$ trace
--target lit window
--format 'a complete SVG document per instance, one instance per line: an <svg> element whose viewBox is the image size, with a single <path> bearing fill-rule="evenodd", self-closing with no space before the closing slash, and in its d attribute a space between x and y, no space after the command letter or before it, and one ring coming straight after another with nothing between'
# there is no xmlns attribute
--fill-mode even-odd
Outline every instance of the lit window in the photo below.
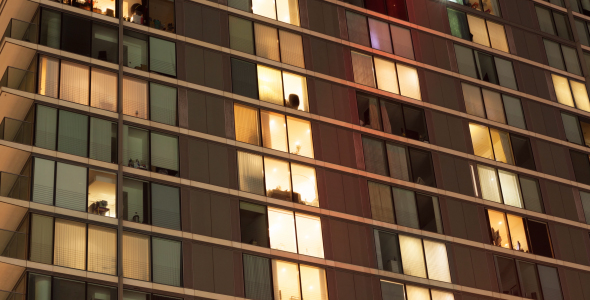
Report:
<svg viewBox="0 0 590 300"><path fill-rule="evenodd" d="M55 249L54 254L54 264L60 266L76 269L85 270L86 250L86 225L83 223L60 219L56 219L55 222L54 245Z"/></svg>
<svg viewBox="0 0 590 300"><path fill-rule="evenodd" d="M515 250L525 252L529 252L529 250L525 228L523 218L513 215L507 214L507 219L510 232L512 248Z"/></svg>
<svg viewBox="0 0 590 300"><path fill-rule="evenodd" d="M269 233L270 239L270 248L295 253L297 253L297 245L295 229L295 221L293 212L269 207L268 210Z"/></svg>
<svg viewBox="0 0 590 300"><path fill-rule="evenodd" d="M421 100L420 84L417 71L415 68L400 64L397 64L398 75L399 79L400 93L403 96L414 99Z"/></svg>
<svg viewBox="0 0 590 300"><path fill-rule="evenodd" d="M528 219L513 215L491 210L487 210L493 245L527 253L531 253L548 257L552 257L551 243L547 227L547 224Z"/></svg>
<svg viewBox="0 0 590 300"><path fill-rule="evenodd" d="M117 179L116 174L93 170L89 170L88 177L88 212L97 215L113 217L116 217L116 193Z"/></svg>
<svg viewBox="0 0 590 300"><path fill-rule="evenodd" d="M279 46L279 42L277 29L272 27L266 26L258 23L254 23L255 43L256 55L269 59L277 61L280 61Z"/></svg>
<svg viewBox="0 0 590 300"><path fill-rule="evenodd" d="M298 26L300 25L299 17L298 0L277 0L276 3L277 18L279 21Z"/></svg>
<svg viewBox="0 0 590 300"><path fill-rule="evenodd" d="M450 271L448 263L448 257L445 243L436 242L428 240L423 240L425 256L428 273L428 278L431 279L446 282L451 282L451 278Z"/></svg>
<svg viewBox="0 0 590 300"><path fill-rule="evenodd" d="M297 232L298 252L301 254L315 257L324 258L324 254L322 232L321 221L319 217L295 213Z"/></svg>
<svg viewBox="0 0 590 300"><path fill-rule="evenodd" d="M54 98L58 97L59 70L59 59L49 57L45 56L41 56L39 60L39 65L38 86L39 94Z"/></svg>
<svg viewBox="0 0 590 300"><path fill-rule="evenodd" d="M318 195L317 192L316 179L315 168L293 163L292 162L291 166L294 200L296 202L312 206L319 207Z"/></svg>
<svg viewBox="0 0 590 300"><path fill-rule="evenodd" d="M324 269L305 265L300 265L301 283L302 297L306 299L328 300L326 277Z"/></svg>
<svg viewBox="0 0 590 300"><path fill-rule="evenodd" d="M400 250L402 261L403 273L407 275L419 277L423 278L427 278L425 262L424 261L424 254L422 246L422 239L403 235L399 235Z"/></svg>
<svg viewBox="0 0 590 300"><path fill-rule="evenodd" d="M259 155L238 151L238 168L239 188L243 191L261 195L265 195L264 184L263 157Z"/></svg>
<svg viewBox="0 0 590 300"><path fill-rule="evenodd" d="M151 258L150 249L150 240L149 236L127 232L123 233L122 245L123 251L122 250L123 275L124 277L134 279L146 281L150 281L150 256Z"/></svg>
<svg viewBox="0 0 590 300"><path fill-rule="evenodd" d="M306 78L292 73L283 72L284 95L285 101L285 106L294 109L304 111L309 111Z"/></svg>
<svg viewBox="0 0 590 300"><path fill-rule="evenodd" d="M92 225L88 225L88 271L106 274L116 275L117 271L117 230L109 228L101 227Z"/></svg>
<svg viewBox="0 0 590 300"><path fill-rule="evenodd" d="M291 173L289 169L289 162L275 159L267 157L265 157L264 162L266 186L267 191L266 192L267 196L270 197L283 200L291 201Z"/></svg>
<svg viewBox="0 0 590 300"><path fill-rule="evenodd" d="M480 182L480 186L483 199L499 203L501 203L501 199L498 180L496 172L494 168L481 165L478 165L477 168Z"/></svg>
<svg viewBox="0 0 590 300"><path fill-rule="evenodd" d="M129 77L123 77L123 113L126 115L132 116L144 119L148 119L148 83L145 81Z"/></svg>
<svg viewBox="0 0 590 300"><path fill-rule="evenodd" d="M298 264L289 262L276 260L272 260L272 269L274 288L275 299L301 299L300 284L299 272L298 268Z"/></svg>
<svg viewBox="0 0 590 300"><path fill-rule="evenodd" d="M586 111L590 111L590 102L585 85L577 81L569 80L565 77L560 76L552 74L553 83L558 102L571 107L575 107L582 110Z"/></svg>
<svg viewBox="0 0 590 300"><path fill-rule="evenodd" d="M99 69L92 68L91 77L91 106L102 109L116 112L117 108L117 87L118 83L117 74Z"/></svg>
<svg viewBox="0 0 590 300"><path fill-rule="evenodd" d="M149 131L124 125L123 134L123 162L128 164L127 166L139 169L148 170L150 164L149 157Z"/></svg>
<svg viewBox="0 0 590 300"><path fill-rule="evenodd" d="M313 144L311 130L311 122L287 116L287 124L289 143L289 149L291 154L299 155L311 158L315 157L314 156Z"/></svg>
<svg viewBox="0 0 590 300"><path fill-rule="evenodd" d="M151 154L151 171L161 174L174 176L178 176L179 165L178 137L154 132L151 132L151 146L150 150Z"/></svg>
<svg viewBox="0 0 590 300"><path fill-rule="evenodd" d="M276 69L271 68L260 65L257 65L258 79L259 99L263 101L283 106L283 96L281 75L281 71Z"/></svg>
<svg viewBox="0 0 590 300"><path fill-rule="evenodd" d="M258 115L258 109L237 104L234 104L234 108L235 130L236 140L242 142L255 145L257 146L260 145L259 120Z"/></svg>
<svg viewBox="0 0 590 300"><path fill-rule="evenodd" d="M89 67L82 65L66 61L61 61L60 80L60 99L84 105L89 105L90 72Z"/></svg>
<svg viewBox="0 0 590 300"><path fill-rule="evenodd" d="M494 159L492 148L491 140L489 135L488 128L482 125L474 124L469 122L469 127L470 129L472 142L473 144L474 154L481 157L490 159Z"/></svg>
<svg viewBox="0 0 590 300"><path fill-rule="evenodd" d="M493 245L502 247L510 249L510 241L508 237L508 231L505 216L505 214L503 213L491 210L488 210L488 214Z"/></svg>
<svg viewBox="0 0 590 300"><path fill-rule="evenodd" d="M389 61L378 58L375 58L375 71L377 79L377 85L379 89L395 94L399 94L399 88L397 82L397 74L395 64L394 62Z"/></svg>
<svg viewBox="0 0 590 300"><path fill-rule="evenodd" d="M262 138L264 147L280 151L287 152L287 134L285 116L281 114L276 113L267 111L261 111L260 116L262 131Z"/></svg>

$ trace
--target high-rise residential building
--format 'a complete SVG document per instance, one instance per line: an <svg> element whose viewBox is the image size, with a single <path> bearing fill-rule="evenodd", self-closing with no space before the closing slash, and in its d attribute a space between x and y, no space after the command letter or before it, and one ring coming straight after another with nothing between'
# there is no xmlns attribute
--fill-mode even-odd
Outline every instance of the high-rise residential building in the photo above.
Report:
<svg viewBox="0 0 590 300"><path fill-rule="evenodd" d="M0 300L241 300L490 300L495 299L590 300L590 0L0 0L0 201Z"/></svg>

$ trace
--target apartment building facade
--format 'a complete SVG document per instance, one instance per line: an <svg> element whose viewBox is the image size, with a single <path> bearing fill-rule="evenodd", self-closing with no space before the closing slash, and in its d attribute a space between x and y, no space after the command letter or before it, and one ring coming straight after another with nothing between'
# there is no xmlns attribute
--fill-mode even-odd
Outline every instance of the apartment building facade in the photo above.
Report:
<svg viewBox="0 0 590 300"><path fill-rule="evenodd" d="M590 299L590 42L590 0L0 0L0 142L0 300L117 299L134 300L205 299L306 300L393 300Z"/></svg>

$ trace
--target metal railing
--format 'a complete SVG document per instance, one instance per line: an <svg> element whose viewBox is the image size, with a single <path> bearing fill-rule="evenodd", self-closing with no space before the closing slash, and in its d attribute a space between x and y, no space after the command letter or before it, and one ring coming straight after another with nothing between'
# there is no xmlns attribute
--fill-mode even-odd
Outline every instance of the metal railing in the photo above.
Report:
<svg viewBox="0 0 590 300"><path fill-rule="evenodd" d="M0 87L5 87L33 93L35 92L35 73L30 71L16 68L8 66L5 72L0 80Z"/></svg>
<svg viewBox="0 0 590 300"><path fill-rule="evenodd" d="M10 21L4 34L2 38L3 39L7 37L28 42L37 43L38 29L37 24L34 24L16 19L12 18Z"/></svg>
<svg viewBox="0 0 590 300"><path fill-rule="evenodd" d="M0 172L0 196L17 199L24 200L29 200L29 177L21 175L13 174L4 172Z"/></svg>
<svg viewBox="0 0 590 300"><path fill-rule="evenodd" d="M0 299L11 300L24 300L26 299L24 294L14 292L0 291Z"/></svg>
<svg viewBox="0 0 590 300"><path fill-rule="evenodd" d="M17 120L11 118L5 117L0 124L0 139L3 140L19 143L27 145L32 145L33 124L30 122Z"/></svg>
<svg viewBox="0 0 590 300"><path fill-rule="evenodd" d="M5 230L0 228L0 256L19 259L26 259L26 243L27 241L25 233Z"/></svg>

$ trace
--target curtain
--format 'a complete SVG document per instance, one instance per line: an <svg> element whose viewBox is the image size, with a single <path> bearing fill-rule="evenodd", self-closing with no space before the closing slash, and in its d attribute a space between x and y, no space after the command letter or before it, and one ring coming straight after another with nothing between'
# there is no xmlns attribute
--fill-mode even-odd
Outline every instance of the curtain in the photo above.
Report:
<svg viewBox="0 0 590 300"><path fill-rule="evenodd" d="M422 244L422 239L403 235L399 235L400 249L402 261L403 273L406 275L414 276L423 278L427 277L423 251Z"/></svg>
<svg viewBox="0 0 590 300"><path fill-rule="evenodd" d="M305 68L302 39L300 35L293 33L287 31L279 30L280 47L281 59L283 63L291 65L302 68Z"/></svg>
<svg viewBox="0 0 590 300"><path fill-rule="evenodd" d="M505 204L516 207L523 208L520 187L518 177L516 174L501 170L498 170L498 174L503 198Z"/></svg>
<svg viewBox="0 0 590 300"><path fill-rule="evenodd" d="M116 275L117 271L117 230L109 228L101 227L92 225L88 225L88 271L112 275Z"/></svg>
<svg viewBox="0 0 590 300"><path fill-rule="evenodd" d="M180 221L180 189L176 187L166 186L154 183L151 184L152 190L152 225L176 230L180 230L181 226Z"/></svg>
<svg viewBox="0 0 590 300"><path fill-rule="evenodd" d="M325 270L321 268L304 265L300 265L302 298L308 300L328 300L328 296Z"/></svg>
<svg viewBox="0 0 590 300"><path fill-rule="evenodd" d="M429 279L441 281L451 283L451 278L448 260L446 245L443 243L428 240L424 240L424 249L428 274Z"/></svg>
<svg viewBox="0 0 590 300"><path fill-rule="evenodd" d="M363 136L362 139L364 153L365 163L365 168L367 172L375 173L384 176L388 176L384 147L383 143L379 140L366 137Z"/></svg>
<svg viewBox="0 0 590 300"><path fill-rule="evenodd" d="M496 171L494 168L481 165L477 165L478 172L480 185L481 190L483 199L499 203L501 203L500 193Z"/></svg>
<svg viewBox="0 0 590 300"><path fill-rule="evenodd" d="M311 127L311 123L305 120L291 117L287 115L287 127L289 143L289 152L292 154L299 155L311 158L314 158L314 152L312 136Z"/></svg>
<svg viewBox="0 0 590 300"><path fill-rule="evenodd" d="M55 199L55 206L80 211L86 211L87 197L87 168L61 163L57 162L57 173Z"/></svg>
<svg viewBox="0 0 590 300"><path fill-rule="evenodd" d="M88 157L88 116L63 110L59 110L58 142L58 151L83 157Z"/></svg>
<svg viewBox="0 0 590 300"><path fill-rule="evenodd" d="M177 89L172 87L158 84L152 82L150 85L150 102L151 120L157 122L169 125L176 126L177 104Z"/></svg>
<svg viewBox="0 0 590 300"><path fill-rule="evenodd" d="M117 112L118 84L118 77L116 73L109 72L96 68L92 68L91 75L91 106L94 107L114 112Z"/></svg>
<svg viewBox="0 0 590 300"><path fill-rule="evenodd" d="M367 21L367 17L359 14L354 13L350 11L346 10L346 25L347 23L349 41L353 43L359 44L367 47L371 47L371 42L369 37Z"/></svg>
<svg viewBox="0 0 590 300"><path fill-rule="evenodd" d="M57 126L57 114L58 110L54 108L38 105L36 113L36 121L37 123L35 127L35 146L46 149L52 150L56 150Z"/></svg>
<svg viewBox="0 0 590 300"><path fill-rule="evenodd" d="M83 65L61 60L60 94L60 99L84 105L89 105L89 92L90 86L89 82L90 72L89 67Z"/></svg>
<svg viewBox="0 0 590 300"><path fill-rule="evenodd" d="M144 119L148 119L148 85L146 81L141 80L129 77L123 77L123 113L127 115L136 117Z"/></svg>
<svg viewBox="0 0 590 300"><path fill-rule="evenodd" d="M32 214L30 238L30 260L36 262L47 264L52 264L53 250L53 225L54 219L51 217L42 215Z"/></svg>
<svg viewBox="0 0 590 300"><path fill-rule="evenodd" d="M390 35L388 23L382 22L368 17L368 22L370 33L371 42L372 48L378 49L385 52L393 53L391 41L391 35Z"/></svg>
<svg viewBox="0 0 590 300"><path fill-rule="evenodd" d="M390 24L390 28L393 46L394 54L403 57L414 60L414 53L412 41L411 34L410 30L405 28L400 27Z"/></svg>
<svg viewBox="0 0 590 300"><path fill-rule="evenodd" d="M178 141L178 137L166 135L154 132L151 132L151 163L153 166L163 168L168 170L177 171L179 170L179 162Z"/></svg>
<svg viewBox="0 0 590 300"><path fill-rule="evenodd" d="M272 300L272 291L271 280L270 263L269 259L261 257L244 254L243 257L244 275L245 297L250 299L265 300Z"/></svg>
<svg viewBox="0 0 590 300"><path fill-rule="evenodd" d="M374 59L375 66L375 70L377 81L377 87L382 90L395 94L399 94L399 89L397 79L396 65L394 62L377 58Z"/></svg>
<svg viewBox="0 0 590 300"><path fill-rule="evenodd" d="M354 79L356 83L364 85L371 87L376 87L375 82L373 66L373 57L371 56L352 51L351 50Z"/></svg>
<svg viewBox="0 0 590 300"><path fill-rule="evenodd" d="M85 270L86 254L86 224L62 219L55 219L55 238L54 264L60 266L76 269Z"/></svg>
<svg viewBox="0 0 590 300"><path fill-rule="evenodd" d="M494 154L492 149L492 145L488 127L479 124L469 123L470 132L471 136L472 144L474 151L474 155L489 159L494 159Z"/></svg>
<svg viewBox="0 0 590 300"><path fill-rule="evenodd" d="M281 76L281 71L273 68L266 67L261 65L257 65L258 79L259 99L263 101L283 106L284 103L283 98L283 86Z"/></svg>
<svg viewBox="0 0 590 300"><path fill-rule="evenodd" d="M294 212L268 207L269 237L270 235L270 248L295 253L297 253L297 242L295 228L295 221L293 213Z"/></svg>
<svg viewBox="0 0 590 300"><path fill-rule="evenodd" d="M146 281L150 281L150 240L149 236L142 235L128 232L124 232L123 235L123 277Z"/></svg>
<svg viewBox="0 0 590 300"><path fill-rule="evenodd" d="M111 162L115 163L113 155L113 147L116 142L114 142L114 138L116 138L116 125L109 121L96 118L90 118L90 158L106 162Z"/></svg>
<svg viewBox="0 0 590 300"><path fill-rule="evenodd" d="M492 48L500 50L509 53L509 49L507 40L503 25L494 22L486 21L487 27L489 32L489 36Z"/></svg>
<svg viewBox="0 0 590 300"><path fill-rule="evenodd" d="M393 205L391 193L390 186L369 181L368 182L368 186L370 202L372 214L372 218L376 220L385 222L395 224L395 219L393 209Z"/></svg>
<svg viewBox="0 0 590 300"><path fill-rule="evenodd" d="M38 76L39 94L42 95L53 98L58 98L59 69L59 59L49 57L45 56L41 56L39 63L39 74Z"/></svg>
<svg viewBox="0 0 590 300"><path fill-rule="evenodd" d="M280 61L278 32L276 28L263 25L258 23L254 23L255 43L256 55L265 58L276 61Z"/></svg>
<svg viewBox="0 0 590 300"><path fill-rule="evenodd" d="M572 91L576 105L577 108L587 112L590 112L590 102L586 88L584 84L580 82L569 80L570 83Z"/></svg>
<svg viewBox="0 0 590 300"><path fill-rule="evenodd" d="M259 120L258 109L250 107L237 104L234 104L234 111L235 129L236 141L238 141L258 146L260 145Z"/></svg>
<svg viewBox="0 0 590 300"><path fill-rule="evenodd" d="M243 191L261 195L265 195L264 188L264 176L263 167L262 156L244 152L238 151L238 157L239 187L241 191Z"/></svg>
<svg viewBox="0 0 590 300"><path fill-rule="evenodd" d="M167 75L176 77L176 43L152 37L149 37L149 44L150 50L149 54L150 62L150 70Z"/></svg>
<svg viewBox="0 0 590 300"><path fill-rule="evenodd" d="M181 251L182 242L158 238L156 237L152 237L153 265L153 282L173 286L181 286L181 270L182 266Z"/></svg>
<svg viewBox="0 0 590 300"><path fill-rule="evenodd" d="M316 207L320 207L319 206L316 177L315 168L298 164L291 163L291 176L293 188L294 200L300 203Z"/></svg>
<svg viewBox="0 0 590 300"><path fill-rule="evenodd" d="M321 219L318 217L296 213L295 214L296 225L297 231L298 253L301 254L320 258L324 258L324 254L322 232Z"/></svg>

